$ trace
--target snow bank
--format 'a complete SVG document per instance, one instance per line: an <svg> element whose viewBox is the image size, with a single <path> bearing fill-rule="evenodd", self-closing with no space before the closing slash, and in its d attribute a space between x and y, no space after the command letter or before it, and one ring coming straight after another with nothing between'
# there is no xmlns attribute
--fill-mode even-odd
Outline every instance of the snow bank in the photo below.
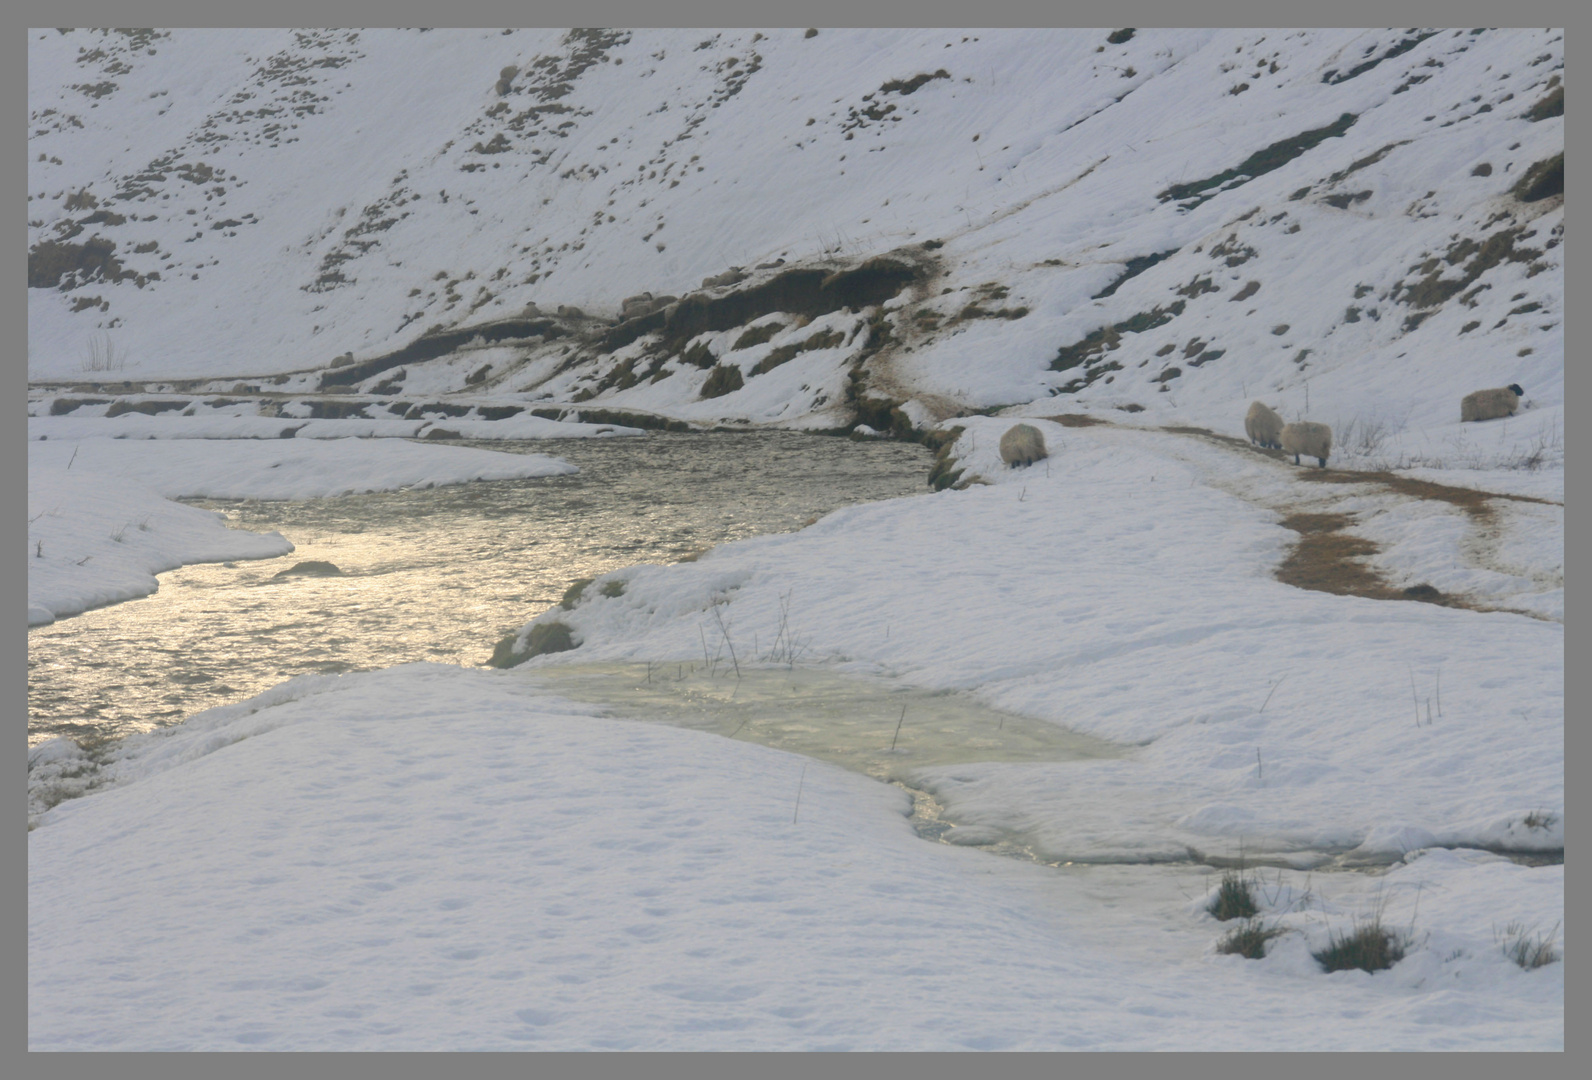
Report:
<svg viewBox="0 0 1592 1080"><path fill-rule="evenodd" d="M1431 941L1391 976L1321 975L1288 951L1252 965L1211 953L1220 928L1184 901L1199 879L1140 870L1131 895L1119 866L1064 872L918 840L905 820L901 792L821 763L692 731L609 720L538 690L525 675L415 665L317 681L128 740L120 753L123 784L55 808L29 836L29 1049L856 1049L1560 1049L1564 965L1523 973L1486 947L1486 919L1557 919L1563 875L1434 854L1399 872L1398 903L1428 866L1419 923ZM1328 915L1341 923L1375 903L1360 884L1316 880Z"/></svg>
<svg viewBox="0 0 1592 1080"><path fill-rule="evenodd" d="M1162 433L1062 426L1037 420L1053 456L1024 470L999 463L998 436L1012 421L969 420L969 473L990 485L838 511L803 532L722 545L692 565L638 567L605 576L626 583L618 598L589 587L573 611L554 609L527 626L563 621L580 648L547 660L690 660L724 645L712 605L744 662L754 642L773 643L782 625L804 645L806 662L843 664L935 689L972 691L992 706L1143 747L1132 759L1088 764L984 764L925 771L918 776L955 820L984 833L1018 835L1048 859L1178 859L1198 851L1297 853L1306 861L1355 848L1377 829L1417 827L1444 844L1556 849L1563 845L1562 825L1531 829L1519 824L1535 808L1563 818L1564 626L1524 616L1302 591L1271 576L1298 535L1279 526L1277 512L1244 496L1276 487L1319 498L1291 466ZM1424 555L1431 570L1454 545Z"/></svg>
<svg viewBox="0 0 1592 1080"><path fill-rule="evenodd" d="M111 438L144 440L197 439L253 439L422 438L435 427L469 439L531 440L598 437L643 434L642 429L620 426L555 421L527 414L491 421L469 418L374 418L310 419L245 415L203 414L192 417L166 413L151 416L128 411L115 417L70 415L28 417L29 438L36 441Z"/></svg>
<svg viewBox="0 0 1592 1080"><path fill-rule="evenodd" d="M147 484L110 473L93 473L78 461L72 470L35 463L30 455L28 516L28 625L38 625L112 603L148 595L158 588L157 574L189 563L277 557L295 549L280 533L258 534L229 528L221 514L173 503Z"/></svg>
<svg viewBox="0 0 1592 1080"><path fill-rule="evenodd" d="M75 441L29 442L29 626L151 593L158 587L155 575L188 563L280 556L294 547L276 532L263 536L226 527L221 515L168 501L180 497L298 499L491 479L508 479L573 473L576 468L556 458L388 440L285 441L131 440L88 438Z"/></svg>
<svg viewBox="0 0 1592 1080"><path fill-rule="evenodd" d="M574 473L575 466L544 455L506 454L466 447L424 446L402 440L283 440L276 442L184 440L122 440L91 438L75 442L30 442L30 469L63 470L76 454L75 468L99 475L141 480L167 497L286 499L304 499L486 480L514 479Z"/></svg>

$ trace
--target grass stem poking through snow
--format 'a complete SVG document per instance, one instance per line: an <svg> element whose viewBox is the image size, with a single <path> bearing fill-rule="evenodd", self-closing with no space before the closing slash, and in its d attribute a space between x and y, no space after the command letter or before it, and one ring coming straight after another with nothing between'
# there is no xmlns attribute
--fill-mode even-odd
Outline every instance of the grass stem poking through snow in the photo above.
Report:
<svg viewBox="0 0 1592 1080"><path fill-rule="evenodd" d="M1217 952L1257 960L1265 957L1267 942L1282 935L1288 931L1281 927L1267 927L1258 919L1250 919L1230 931L1217 945Z"/></svg>
<svg viewBox="0 0 1592 1080"><path fill-rule="evenodd" d="M75 447L67 467L69 471L80 449L80 447Z"/></svg>
<svg viewBox="0 0 1592 1080"><path fill-rule="evenodd" d="M1385 927L1382 922L1385 901L1378 905L1370 919L1363 922L1357 919L1351 932L1342 936L1329 930L1329 944L1325 949L1311 953L1326 972L1357 969L1371 973L1390 968L1405 956L1410 942L1410 934L1396 932Z"/></svg>
<svg viewBox="0 0 1592 1080"><path fill-rule="evenodd" d="M899 732L904 721L904 717L907 705L903 704L902 710L895 732L890 749L893 753L899 736Z"/></svg>
<svg viewBox="0 0 1592 1080"><path fill-rule="evenodd" d="M799 781L798 790L795 802L795 807L793 813L793 824L797 823L799 815L799 810L800 802L805 776L805 772L807 765L804 763Z"/></svg>
<svg viewBox="0 0 1592 1080"><path fill-rule="evenodd" d="M736 655L719 611L719 607L716 603L712 610L724 641L730 650L737 680L741 678Z"/></svg>
<svg viewBox="0 0 1592 1080"><path fill-rule="evenodd" d="M1272 686L1258 712L1263 713L1266 706L1277 688L1286 678L1286 672L1282 677L1277 680Z"/></svg>
<svg viewBox="0 0 1592 1080"><path fill-rule="evenodd" d="M1411 665L1407 664L1407 668L1409 671L1412 694L1412 701L1415 711L1416 727L1421 726L1420 708L1413 676L1413 669Z"/></svg>
<svg viewBox="0 0 1592 1080"><path fill-rule="evenodd" d="M1562 959L1554 945L1560 923L1556 923L1552 930L1546 935L1532 935L1531 930L1518 922L1510 922L1501 933L1495 928L1494 933L1495 939L1500 945L1506 957L1525 970L1535 970Z"/></svg>

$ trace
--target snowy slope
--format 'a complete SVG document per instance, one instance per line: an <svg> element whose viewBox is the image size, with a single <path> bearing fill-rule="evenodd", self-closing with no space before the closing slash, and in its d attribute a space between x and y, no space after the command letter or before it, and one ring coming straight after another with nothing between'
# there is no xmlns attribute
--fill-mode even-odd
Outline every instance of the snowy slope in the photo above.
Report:
<svg viewBox="0 0 1592 1080"><path fill-rule="evenodd" d="M437 331L520 318L527 301L552 317L508 334L481 392L561 404L587 402L690 419L842 428L858 421L922 428L947 415L1051 397L1238 431L1246 399L1264 395L1287 414L1415 429L1454 421L1462 390L1518 382L1546 419L1562 405L1562 201L1544 164L1563 152L1561 31L1292 30L984 31L768 31L33 31L30 40L30 373L35 380L266 376L305 370L284 388L313 391L339 355L367 365ZM480 366L447 353L326 386L447 393ZM884 255L902 277L851 290L753 289L799 269L852 270ZM657 326L613 334L622 299L645 292L688 299ZM700 283L735 266L751 277L710 290ZM759 319L781 336L736 346Z"/></svg>

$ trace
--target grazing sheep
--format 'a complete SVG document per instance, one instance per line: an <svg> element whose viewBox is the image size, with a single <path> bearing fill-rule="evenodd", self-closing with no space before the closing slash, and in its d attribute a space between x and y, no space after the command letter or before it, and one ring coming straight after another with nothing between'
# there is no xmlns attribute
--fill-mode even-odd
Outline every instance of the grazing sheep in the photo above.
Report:
<svg viewBox="0 0 1592 1080"><path fill-rule="evenodd" d="M519 70L517 66L511 64L500 70L500 79L507 81L511 80L517 76Z"/></svg>
<svg viewBox="0 0 1592 1080"><path fill-rule="evenodd" d="M1505 387L1477 391L1463 397L1461 405L1461 422L1488 420L1512 415L1517 409L1524 391L1517 383Z"/></svg>
<svg viewBox="0 0 1592 1080"><path fill-rule="evenodd" d="M1035 427L1025 424L1018 424L1007 430L1003 435L1000 442L1000 453L1002 458L1010 467L1027 466L1048 456L1042 433Z"/></svg>
<svg viewBox="0 0 1592 1080"><path fill-rule="evenodd" d="M1332 435L1330 427L1316 422L1300 421L1285 425L1280 432L1280 443L1283 450L1294 455L1295 465L1300 464L1300 454L1317 458L1320 467L1324 468L1331 449Z"/></svg>
<svg viewBox="0 0 1592 1080"><path fill-rule="evenodd" d="M1245 421L1246 434L1252 443L1267 448L1278 449L1282 446L1279 440L1284 421L1277 413L1260 401L1254 401L1249 408Z"/></svg>

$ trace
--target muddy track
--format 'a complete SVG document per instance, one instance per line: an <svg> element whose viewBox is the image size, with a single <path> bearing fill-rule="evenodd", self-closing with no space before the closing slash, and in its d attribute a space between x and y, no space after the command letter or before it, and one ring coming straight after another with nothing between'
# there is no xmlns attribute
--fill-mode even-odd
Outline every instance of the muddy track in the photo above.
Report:
<svg viewBox="0 0 1592 1080"><path fill-rule="evenodd" d="M1390 583L1370 562L1383 550L1375 541L1348 532L1358 523L1352 513L1308 511L1297 505L1269 506L1284 515L1280 523L1301 537L1274 573L1277 580L1299 588L1379 600L1414 601L1481 611L1502 611L1542 619L1539 613L1477 601L1464 595L1446 593L1427 583L1400 588ZM1366 487L1408 499L1446 503L1466 513L1470 531L1460 547L1470 564L1508 574L1518 573L1500 562L1498 552L1504 525L1499 512L1500 502L1562 507L1554 500L1451 486L1383 471L1361 472L1337 469L1308 468L1297 471L1296 480L1351 489L1340 494L1364 494ZM1232 452L1258 455L1286 464L1291 457L1283 451L1257 447L1246 440L1191 426L1167 426L1155 430L1200 440ZM1044 417L1067 427L1122 426L1082 413ZM1562 586L1562 580L1543 584Z"/></svg>

